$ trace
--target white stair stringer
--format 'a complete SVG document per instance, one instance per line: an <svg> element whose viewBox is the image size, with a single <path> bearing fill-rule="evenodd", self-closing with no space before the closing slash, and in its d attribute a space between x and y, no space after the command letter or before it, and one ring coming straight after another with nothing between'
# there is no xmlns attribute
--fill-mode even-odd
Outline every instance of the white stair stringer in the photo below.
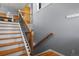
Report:
<svg viewBox="0 0 79 59"><path fill-rule="evenodd" d="M23 40L25 46L26 52L27 50L27 55L30 56L30 48L27 40L25 40L22 30L20 26L20 23L19 25L20 29Z"/></svg>

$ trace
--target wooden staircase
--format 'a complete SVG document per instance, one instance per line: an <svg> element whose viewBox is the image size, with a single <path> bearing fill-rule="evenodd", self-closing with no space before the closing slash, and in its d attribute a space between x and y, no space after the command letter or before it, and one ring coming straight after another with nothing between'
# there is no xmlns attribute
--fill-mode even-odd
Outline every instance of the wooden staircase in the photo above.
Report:
<svg viewBox="0 0 79 59"><path fill-rule="evenodd" d="M9 55L7 56L11 55L9 56L13 55L11 56L15 55L13 56L17 55L15 56L22 55L28 55L26 56L30 55L30 50L28 45L24 37L19 23L7 22L0 21L0 56L6 56Z"/></svg>
<svg viewBox="0 0 79 59"><path fill-rule="evenodd" d="M34 36L34 32L32 30L28 25L27 22L25 22L22 15L20 11L19 10L19 14L21 21L20 19L19 23L12 22L8 22L0 21L0 56L57 56L64 55L53 50L48 50L41 53L35 54L34 54L31 52L37 49L37 47L40 47L43 43L44 45L44 43L49 37L53 35L53 33L48 33L41 41L36 44L34 45L36 46L33 45L34 41L33 42L34 37L32 36ZM22 27L23 27L27 28L25 29L26 31L27 32L23 32L22 28L23 29ZM27 34L25 35L24 33L25 33Z"/></svg>

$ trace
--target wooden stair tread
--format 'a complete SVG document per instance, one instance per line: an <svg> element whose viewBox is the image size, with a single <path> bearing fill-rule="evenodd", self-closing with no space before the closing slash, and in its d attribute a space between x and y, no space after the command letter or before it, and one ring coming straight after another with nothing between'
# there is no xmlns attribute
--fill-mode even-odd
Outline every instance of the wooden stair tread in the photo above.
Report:
<svg viewBox="0 0 79 59"><path fill-rule="evenodd" d="M12 39L22 38L22 36L16 36L16 37L4 38L0 38L0 40Z"/></svg>
<svg viewBox="0 0 79 59"><path fill-rule="evenodd" d="M58 54L51 52L46 52L39 55L40 56L60 56Z"/></svg>
<svg viewBox="0 0 79 59"><path fill-rule="evenodd" d="M0 35L5 34L21 34L21 32L9 32L5 33L0 33Z"/></svg>
<svg viewBox="0 0 79 59"><path fill-rule="evenodd" d="M64 55L60 53L53 50L48 50L46 51L45 51L36 55L40 56L62 56Z"/></svg>
<svg viewBox="0 0 79 59"><path fill-rule="evenodd" d="M11 45L22 44L24 42L19 41L21 42L13 42L4 44L0 44L0 47L10 46Z"/></svg>
<svg viewBox="0 0 79 59"><path fill-rule="evenodd" d="M0 56L2 56L14 53L24 50L24 47L17 47L19 48L9 49L11 50L0 51Z"/></svg>
<svg viewBox="0 0 79 59"><path fill-rule="evenodd" d="M21 56L28 56L28 55L24 53L24 54L19 55Z"/></svg>

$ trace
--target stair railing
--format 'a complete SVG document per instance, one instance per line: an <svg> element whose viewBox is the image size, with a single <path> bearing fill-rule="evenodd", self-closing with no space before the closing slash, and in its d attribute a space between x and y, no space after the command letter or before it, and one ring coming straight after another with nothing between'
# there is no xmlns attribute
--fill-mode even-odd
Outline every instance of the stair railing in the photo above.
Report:
<svg viewBox="0 0 79 59"><path fill-rule="evenodd" d="M25 34L23 30L23 27L22 25L25 24L23 20L23 17L21 13L20 14L20 10L18 11L20 19L19 21L19 25L20 29L23 39L26 51L27 51L28 57L30 55L31 51L29 44L29 43ZM25 25L24 27L25 29L30 30L27 28L25 28Z"/></svg>
<svg viewBox="0 0 79 59"><path fill-rule="evenodd" d="M32 30L29 28L28 24L25 23L23 19L23 17L20 10L19 10L19 15L21 17L20 24L22 23L23 24L25 25L25 32L27 30L27 32L26 33L28 34L29 33L30 34L30 41L27 38L30 49L31 50L30 53L31 53L31 55L33 55L32 51L35 50L37 47L40 47L42 43L43 44L48 38L53 35L53 33L48 33L48 35L44 37L40 42L38 42L35 46L33 46L33 33ZM23 23L22 22L23 22ZM22 26L22 25L21 25ZM26 36L26 35L25 35Z"/></svg>

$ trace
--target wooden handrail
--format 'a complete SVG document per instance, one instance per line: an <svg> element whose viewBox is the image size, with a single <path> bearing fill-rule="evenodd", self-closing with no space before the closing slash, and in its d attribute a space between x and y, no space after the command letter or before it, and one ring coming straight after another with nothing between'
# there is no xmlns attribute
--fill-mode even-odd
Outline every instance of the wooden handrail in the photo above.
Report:
<svg viewBox="0 0 79 59"><path fill-rule="evenodd" d="M46 36L39 42L34 46L34 50L45 42L49 37L53 35L53 33L50 33Z"/></svg>

